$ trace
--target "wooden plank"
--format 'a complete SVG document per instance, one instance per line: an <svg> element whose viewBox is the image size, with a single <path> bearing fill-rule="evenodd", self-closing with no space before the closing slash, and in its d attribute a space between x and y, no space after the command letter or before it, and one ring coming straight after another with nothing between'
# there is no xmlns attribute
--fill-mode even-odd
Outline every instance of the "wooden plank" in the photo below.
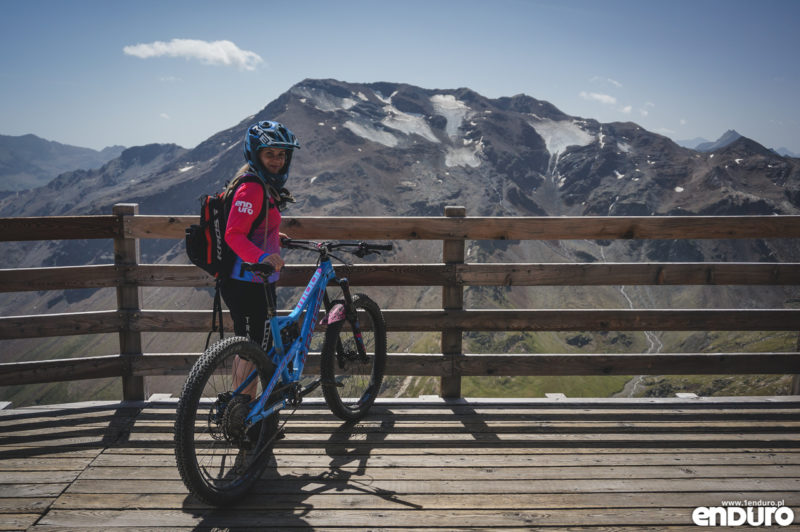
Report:
<svg viewBox="0 0 800 532"><path fill-rule="evenodd" d="M800 216L792 215L775 216L678 216L618 217L586 216L576 217L470 217L449 219L445 217L283 217L281 229L299 239L336 240L375 239L379 240L454 239L497 240L559 240L582 239L598 240L617 239L718 239L741 238L800 238ZM183 238L186 227L199 221L197 216L148 216L138 215L126 223L125 233L135 238ZM0 234L4 227L0 222Z"/></svg>
<svg viewBox="0 0 800 532"><path fill-rule="evenodd" d="M496 310L405 310L387 309L383 311L388 331L408 332L437 331L447 328L459 328L472 331L726 331L734 330L761 331L796 331L800 322L800 309L721 309L717 310L695 309L654 309L650 310L596 309ZM206 332L210 330L211 316L207 310L143 310L127 314L132 330L142 332ZM35 330L41 330L43 335L50 335L50 329L66 335L65 325L45 328L43 324L54 315L44 316L0 318L0 336L5 333L13 338L14 324L21 325L27 320L37 318L37 328L29 327L26 334L33 334ZM76 316L108 315L114 313L80 313ZM225 326L229 331L232 324L226 311ZM69 324L68 313L63 320ZM110 332L102 328L100 332Z"/></svg>
<svg viewBox="0 0 800 532"><path fill-rule="evenodd" d="M458 281L466 285L481 286L589 286L612 285L800 285L800 264L793 263L584 263L532 264L505 263L501 264L466 264L455 267Z"/></svg>
<svg viewBox="0 0 800 532"><path fill-rule="evenodd" d="M127 237L140 239L145 238L185 239L185 231L190 225L199 223L199 216L180 216L138 215L126 218L124 224L124 231Z"/></svg>
<svg viewBox="0 0 800 532"><path fill-rule="evenodd" d="M761 374L785 374L800 366L800 353L670 353L648 354L469 354L457 357L453 355L429 354L389 353L385 375L425 376L447 376L455 374L465 376L502 376L539 375L543 376L632 375L654 375L751 374L756 366ZM131 368L134 375L144 376L163 375L187 375L200 353L178 353L174 354L147 354L132 361ZM320 356L312 353L307 359L305 373L310 375L319 374ZM0 385L2 381L2 365L0 365Z"/></svg>
<svg viewBox="0 0 800 532"><path fill-rule="evenodd" d="M568 466L462 467L437 467L433 466L393 468L382 468L369 466L369 473L365 474L363 464L357 462L341 465L313 467L293 466L268 468L261 478L271 481L280 481L287 478L303 478L322 479L332 474L343 479L355 479L366 476L371 480L400 481L436 481L444 479L475 483L496 480L526 480L534 482L555 480L642 479L699 479L730 478L732 474L749 479L793 479L800 475L800 466L706 466L702 465L684 466L590 466L572 467ZM128 466L126 472L128 477L140 480L180 480L176 467L146 467ZM91 467L79 476L81 480L113 480L120 477L120 469L105 467ZM53 480L69 477L63 472Z"/></svg>
<svg viewBox="0 0 800 532"><path fill-rule="evenodd" d="M555 479L533 483L529 480L511 480L505 479L485 480L475 483L447 479L429 480L376 480L370 483L370 489L377 491L428 494L478 494L537 493L543 494L564 493L619 493L642 492L681 492L691 487L691 491L705 492L710 491L783 492L790 493L800 491L800 479L782 478L744 479L736 486L731 486L731 478L691 479L601 479ZM110 480L77 480L70 486L68 493L76 494L83 493L144 493L163 494L188 493L181 480L166 480L121 478ZM297 493L313 493L327 490L350 494L364 492L360 482L352 482L344 475L339 478L308 478L294 476L279 482L259 482L252 491L259 494L272 493L292 494Z"/></svg>
<svg viewBox="0 0 800 532"><path fill-rule="evenodd" d="M125 362L119 354L110 356L88 357L69 359L59 359L43 361L8 363L0 364L0 385L4 386L50 382L59 382L76 380L122 376L125 372Z"/></svg>
<svg viewBox="0 0 800 532"><path fill-rule="evenodd" d="M766 353L670 353L648 354L549 354L507 355L499 354L479 355L469 354L455 361L455 371L463 376L524 375L562 376L571 375L675 375L752 374L757 367L760 374L790 374L800 368L800 353Z"/></svg>
<svg viewBox="0 0 800 532"><path fill-rule="evenodd" d="M631 310L609 309L574 310L396 310L383 310L388 331L437 331L443 328L461 328L465 330L494 331L687 331L707 330L790 331L796 330L800 319L800 310L790 309L706 310ZM205 332L210 330L211 314L207 311L117 310L23 316L0 317L0 338L7 339L106 333L118 332L124 323L129 323L132 332ZM229 331L233 325L227 311L224 324Z"/></svg>
<svg viewBox="0 0 800 532"><path fill-rule="evenodd" d="M114 265L92 265L90 266L34 268L18 269L0 269L0 292L10 292L73 289L114 287L122 282L122 275Z"/></svg>
<svg viewBox="0 0 800 532"><path fill-rule="evenodd" d="M282 229L289 232L296 238L405 240L410 239L537 240L560 240L583 239L595 240L618 239L718 239L741 238L800 238L800 216L685 216L615 217L583 216L579 217L470 217L460 218L428 217L311 217L283 218Z"/></svg>
<svg viewBox="0 0 800 532"><path fill-rule="evenodd" d="M270 528L288 530L297 527L316 530L327 527L352 530L370 523L370 529L394 528L401 522L407 527L430 530L444 527L451 529L457 523L456 529L466 523L479 529L518 527L529 530L533 527L553 526L576 527L606 525L614 525L620 521L619 509L612 509L483 510L417 510L412 513L407 509L378 511L366 510L318 510L311 508L299 514L293 511L261 512L257 510L246 511L190 512L171 510L51 510L39 521L38 525L68 528L99 527L106 529L137 527L197 527L194 529L236 529L241 527ZM623 519L626 525L665 525L674 524L691 525L691 512L683 508L626 509Z"/></svg>
<svg viewBox="0 0 800 532"><path fill-rule="evenodd" d="M31 498L29 497L38 498L44 497L46 498L59 496L69 485L68 483L36 483L8 484L0 483L0 498Z"/></svg>
<svg viewBox="0 0 800 532"><path fill-rule="evenodd" d="M706 331L769 331L773 330L796 331L800 322L800 310L749 309L745 310L653 310L585 309L566 310L560 309L536 310L468 310L458 311L436 310L399 310L389 309L383 311L388 331L433 331L448 327L458 327L472 331L693 331Z"/></svg>
<svg viewBox="0 0 800 532"><path fill-rule="evenodd" d="M454 268L439 264L355 264L347 268L347 275L354 286L434 286L443 284L447 279L455 279ZM156 265L146 264L126 273L127 278L143 286L183 286L190 287L203 286L214 287L214 279L198 267L190 265ZM281 270L280 286L306 286L317 266L308 264L288 264Z"/></svg>
<svg viewBox="0 0 800 532"><path fill-rule="evenodd" d="M450 357L436 354L410 354L398 353L388 355L387 361L386 374L391 375L435 376L450 375L453 367ZM146 354L131 361L131 370L134 375L146 376L159 375L186 375L201 353L185 353L165 354ZM320 355L316 353L310 353L307 359L304 371L305 375L314 375L320 373Z"/></svg>
<svg viewBox="0 0 800 532"><path fill-rule="evenodd" d="M22 513L16 514L8 513L4 513L0 515L0 530L25 530L32 526L41 516L39 513Z"/></svg>
<svg viewBox="0 0 800 532"><path fill-rule="evenodd" d="M354 286L440 286L450 283L477 286L591 286L616 285L800 285L800 263L647 263L599 263L577 264L572 263L530 264L503 263L499 264L382 264L374 265L358 264L348 267L348 276ZM137 267L107 265L14 269L0 270L0 292L115 287L126 281L140 286L201 287L213 287L214 279L201 269L191 265L164 265L144 264ZM282 270L280 286L305 286L315 270L315 265L288 265Z"/></svg>
<svg viewBox="0 0 800 532"><path fill-rule="evenodd" d="M0 317L0 339L37 338L42 337L110 333L118 332L124 323L123 316L116 311L90 311L67 313L20 316Z"/></svg>
<svg viewBox="0 0 800 532"><path fill-rule="evenodd" d="M386 496L376 492L345 494L324 492L313 494L275 494L267 498L246 497L237 505L237 509L266 511L280 509L304 508L325 509L450 509L465 508L480 509L615 508L656 508L663 507L692 509L698 506L716 506L723 500L748 500L753 498L753 492L727 491L704 493L672 493L668 492L624 493L595 493L590 496L578 493L541 494L535 493L490 495L482 494L469 496L440 494L434 497L425 494L405 493ZM89 509L122 509L205 508L200 502L181 494L151 494L147 493L91 494L65 493L53 504L53 508L62 509L78 508ZM800 494L793 492L762 492L757 495L762 500L784 500L787 507L800 506Z"/></svg>
<svg viewBox="0 0 800 532"><path fill-rule="evenodd" d="M461 450L439 453L418 449L414 454L384 454L378 451L362 457L343 454L308 453L300 454L276 453L277 466L285 468L300 467L334 467L354 461L364 460L370 469L386 468L393 469L412 467L444 467L468 469L506 467L568 467L573 468L602 465L606 467L619 466L635 467L642 466L672 466L676 467L711 466L800 466L800 453L783 451L779 452L750 452L742 453L713 451L709 452L638 452L558 453L544 453L532 448L515 453L490 448L484 452L465 453ZM137 452L121 453L108 450L91 463L93 468L125 468L130 467L171 468L175 466L174 454L145 454L141 449Z"/></svg>
<svg viewBox="0 0 800 532"><path fill-rule="evenodd" d="M62 240L77 239L92 239L113 238L119 234L118 217L109 215L93 215L91 216L68 216L0 218L0 241Z"/></svg>
<svg viewBox="0 0 800 532"><path fill-rule="evenodd" d="M44 513L56 499L53 497L41 498L43 497L15 497L13 498L0 498L0 514L29 513L36 513L40 514Z"/></svg>

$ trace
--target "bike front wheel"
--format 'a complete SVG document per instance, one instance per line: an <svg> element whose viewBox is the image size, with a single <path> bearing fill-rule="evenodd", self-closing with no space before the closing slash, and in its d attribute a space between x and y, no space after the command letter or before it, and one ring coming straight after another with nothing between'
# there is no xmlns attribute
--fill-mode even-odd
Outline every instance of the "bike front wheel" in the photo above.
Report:
<svg viewBox="0 0 800 532"><path fill-rule="evenodd" d="M262 473L272 455L271 448L278 430L278 415L274 414L259 424L246 428L245 419L251 407L251 403L259 397L268 384L274 372L274 367L257 344L244 337L230 337L214 344L198 359L185 383L177 408L174 436L176 461L180 475L190 492L204 503L220 506L237 502ZM253 367L257 373L253 395L234 394L234 371L241 371L243 363L248 373Z"/></svg>
<svg viewBox="0 0 800 532"><path fill-rule="evenodd" d="M385 323L380 309L377 304L365 295L357 294L352 297L353 309L346 309L345 319L328 324L321 356L321 371L323 394L326 402L333 414L344 420L352 421L361 419L368 411L373 404L379 393L385 369L387 344ZM356 346L360 334L366 353L362 356ZM345 305L345 301L334 301L332 306Z"/></svg>

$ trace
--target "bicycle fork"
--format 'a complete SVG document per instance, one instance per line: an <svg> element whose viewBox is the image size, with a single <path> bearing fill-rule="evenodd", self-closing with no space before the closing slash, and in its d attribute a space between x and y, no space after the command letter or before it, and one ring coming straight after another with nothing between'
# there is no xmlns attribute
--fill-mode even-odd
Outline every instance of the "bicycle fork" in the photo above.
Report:
<svg viewBox="0 0 800 532"><path fill-rule="evenodd" d="M340 278L338 282L343 294L345 302L345 317L352 327L359 359L363 361L367 361L366 349L364 345L357 311L354 306L352 296L349 287L349 280L346 278ZM343 357L345 354L340 338L337 341L337 352L340 367L344 368L344 362Z"/></svg>

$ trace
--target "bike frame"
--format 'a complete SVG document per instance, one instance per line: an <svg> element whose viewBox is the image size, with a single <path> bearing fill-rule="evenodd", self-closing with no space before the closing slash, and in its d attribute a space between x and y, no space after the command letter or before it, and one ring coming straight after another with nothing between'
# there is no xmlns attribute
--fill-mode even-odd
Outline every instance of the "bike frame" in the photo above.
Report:
<svg viewBox="0 0 800 532"><path fill-rule="evenodd" d="M319 264L293 311L288 316L275 316L275 308L268 309L269 320L273 343L272 347L267 355L276 368L270 381L266 388L252 406L245 422L248 427L286 407L288 402L286 395L270 406L266 403L280 380L286 385L299 382L307 359L311 337L318 320L317 315L324 300L328 315L327 319L329 324L344 319L344 309L340 312L330 308L326 289L329 283L335 279L344 293L345 301L349 304L351 300L347 279L338 279L330 258L326 256ZM298 322L304 311L306 313L298 337L289 345L284 345L280 332ZM258 376L255 369L234 392L234 396L241 393ZM363 344L359 343L359 351L363 352Z"/></svg>

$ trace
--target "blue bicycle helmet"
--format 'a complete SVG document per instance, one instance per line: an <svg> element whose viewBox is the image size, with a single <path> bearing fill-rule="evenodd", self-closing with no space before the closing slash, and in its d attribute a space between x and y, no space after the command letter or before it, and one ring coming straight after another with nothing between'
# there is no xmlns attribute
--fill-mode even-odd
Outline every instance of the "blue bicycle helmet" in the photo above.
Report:
<svg viewBox="0 0 800 532"><path fill-rule="evenodd" d="M274 121L261 121L249 127L244 142L244 154L246 160L254 172L266 183L279 191L285 186L292 157L293 150L300 148L299 142L293 133L283 125ZM287 150L286 162L278 174L271 174L261 163L258 153L261 148L279 148Z"/></svg>

